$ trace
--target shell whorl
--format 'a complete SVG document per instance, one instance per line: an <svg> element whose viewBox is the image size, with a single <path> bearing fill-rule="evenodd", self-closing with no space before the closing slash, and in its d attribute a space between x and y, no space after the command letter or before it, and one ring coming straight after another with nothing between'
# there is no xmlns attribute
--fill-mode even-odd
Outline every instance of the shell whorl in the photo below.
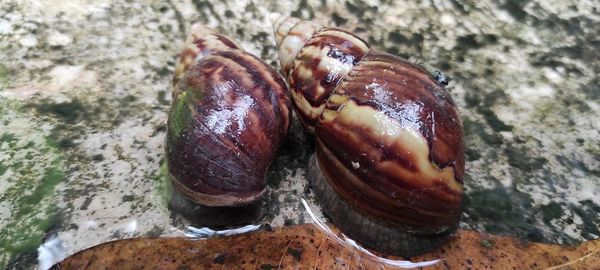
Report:
<svg viewBox="0 0 600 270"><path fill-rule="evenodd" d="M283 39L294 25L300 21L299 19L293 17L283 16L279 14L273 14L271 19L274 31L275 39L276 37L276 43L277 49L281 43Z"/></svg>
<svg viewBox="0 0 600 270"><path fill-rule="evenodd" d="M309 21L303 21L296 18L288 17L280 17L275 20L273 26L276 38L278 51L279 51L279 60L285 77L287 77L297 55L304 46L305 44L322 26L317 23Z"/></svg>
<svg viewBox="0 0 600 270"><path fill-rule="evenodd" d="M175 97L177 88L176 85L191 65L201 60L205 57L217 51L221 51L234 49L243 51L242 47L238 45L235 41L226 36L220 34L211 29L199 24L194 24L191 28L190 33L185 41L184 46L177 61L174 74L172 81L173 97Z"/></svg>
<svg viewBox="0 0 600 270"><path fill-rule="evenodd" d="M325 27L310 22L288 17L280 17L275 21L274 26L277 40L282 40L278 43L280 62L284 73L290 85L292 97L298 113L303 124L310 132L314 131L314 124L323 111L326 102L339 82L360 60L369 50L368 44L355 35L341 29Z"/></svg>

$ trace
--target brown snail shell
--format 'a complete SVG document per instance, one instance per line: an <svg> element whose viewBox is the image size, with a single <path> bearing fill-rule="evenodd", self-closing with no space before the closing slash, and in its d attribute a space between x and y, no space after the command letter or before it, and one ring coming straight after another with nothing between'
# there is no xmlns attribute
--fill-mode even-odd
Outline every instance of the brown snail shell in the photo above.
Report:
<svg viewBox="0 0 600 270"><path fill-rule="evenodd" d="M169 173L175 189L195 204L208 207L216 211L215 215L221 215L219 207L237 207L255 204L260 199L266 188L265 174L279 147L288 132L290 116L290 102L284 82L275 70L256 57L246 52L231 39L196 24L192 29L177 64L173 80L173 103L169 114L166 149L166 154ZM205 209L194 212L207 215Z"/></svg>
<svg viewBox="0 0 600 270"><path fill-rule="evenodd" d="M315 135L317 144L316 156L311 159L308 172L309 180L326 214L347 234L364 245L386 253L407 256L426 251L443 243L457 227L462 211L464 160L464 147L462 125L455 105L450 95L434 77L423 68L398 57L371 49L368 44L353 34L340 29L319 26L314 23L282 16L274 22L274 26L281 66L289 84L295 109L303 125Z"/></svg>

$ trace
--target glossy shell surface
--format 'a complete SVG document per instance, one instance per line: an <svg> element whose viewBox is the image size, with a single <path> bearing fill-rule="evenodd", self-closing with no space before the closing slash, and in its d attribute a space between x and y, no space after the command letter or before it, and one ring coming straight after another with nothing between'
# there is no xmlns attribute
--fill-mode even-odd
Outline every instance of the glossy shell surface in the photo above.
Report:
<svg viewBox="0 0 600 270"><path fill-rule="evenodd" d="M192 32L181 55L174 78L174 99L169 116L166 148L169 171L175 187L196 203L211 206L231 206L247 204L257 200L265 190L265 173L288 131L290 115L290 103L284 82L274 70L256 57L242 50L228 38L198 26Z"/></svg>

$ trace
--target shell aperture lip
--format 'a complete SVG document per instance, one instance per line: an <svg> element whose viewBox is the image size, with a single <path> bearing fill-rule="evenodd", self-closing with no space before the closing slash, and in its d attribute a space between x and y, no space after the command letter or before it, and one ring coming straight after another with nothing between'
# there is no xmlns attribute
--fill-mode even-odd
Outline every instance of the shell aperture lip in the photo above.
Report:
<svg viewBox="0 0 600 270"><path fill-rule="evenodd" d="M215 31L200 24L195 24L191 27L191 31L186 40L183 48L177 61L172 82L173 88L173 97L177 94L178 89L177 84L184 75L190 66L200 61L214 52L228 50L243 50L241 46L231 39L216 32Z"/></svg>

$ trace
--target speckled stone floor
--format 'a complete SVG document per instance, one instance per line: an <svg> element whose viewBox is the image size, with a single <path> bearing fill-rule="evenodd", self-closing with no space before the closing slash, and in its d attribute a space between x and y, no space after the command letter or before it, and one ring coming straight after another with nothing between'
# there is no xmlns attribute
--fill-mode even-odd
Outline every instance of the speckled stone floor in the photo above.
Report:
<svg viewBox="0 0 600 270"><path fill-rule="evenodd" d="M415 3L370 0L320 1L191 1L24 1L0 0L0 268L36 268L38 246L50 239L57 239L67 254L113 239L141 236L181 236L187 222L169 211L167 204L169 187L165 184L163 157L166 116L170 101L170 80L176 57L192 21L204 23L239 40L242 46L276 66L274 40L268 17L273 11L351 29L377 48L445 72L451 79L449 88L461 112L466 135L466 202L461 227L538 241L573 243L600 237L600 54L600 8L594 0L468 1L422 1ZM276 226L305 222L298 197L313 198L306 181L304 166L312 150L297 122L287 142L268 175L267 213L261 221Z"/></svg>

